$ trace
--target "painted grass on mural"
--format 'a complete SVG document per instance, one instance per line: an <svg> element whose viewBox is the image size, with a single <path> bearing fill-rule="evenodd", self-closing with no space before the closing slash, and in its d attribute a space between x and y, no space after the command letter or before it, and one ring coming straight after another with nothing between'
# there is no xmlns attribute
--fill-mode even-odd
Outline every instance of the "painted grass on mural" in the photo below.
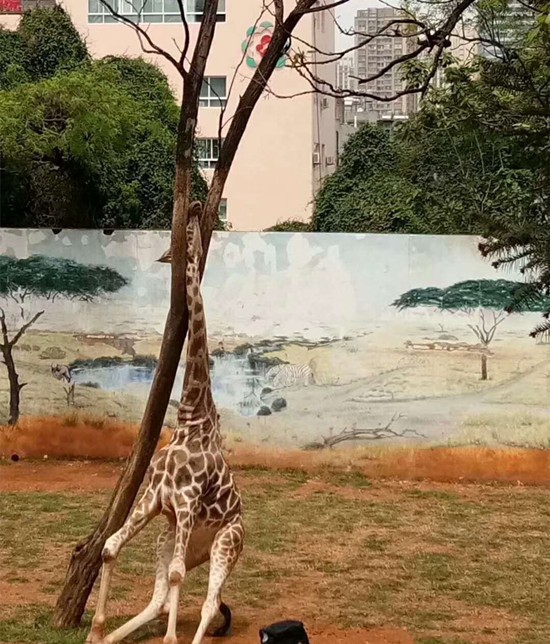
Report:
<svg viewBox="0 0 550 644"><path fill-rule="evenodd" d="M240 337L225 341L221 357L213 349L215 390L225 432L248 443L300 449L345 431L370 430L391 424L392 434L385 442L439 445L460 444L548 447L550 440L548 396L549 347L504 331L494 341L494 353L489 358L489 377L485 382L479 378L479 354L468 349L445 350L447 341L435 341L427 328L408 329L407 335L389 325L364 334L323 343L312 344L284 341L271 348L268 342ZM70 410L101 418L134 423L141 420L160 336L123 338L113 335L107 338L41 331L27 334L15 354L21 381L28 383L22 392L21 416L63 416ZM290 383L268 394L264 376L246 369L240 348L254 346L255 360L304 366L311 370L313 383ZM73 404L69 410L63 384L52 377L51 363L67 364L78 376ZM0 422L8 416L9 384L6 375L0 370ZM177 383L166 419L167 426L174 426L179 392ZM285 401L280 409L274 410L275 398ZM257 416L260 408L267 407L266 415ZM211 338L211 346L218 347L218 339ZM379 440L378 436L370 435L368 440ZM485 419L486 426L474 419Z"/></svg>
<svg viewBox="0 0 550 644"><path fill-rule="evenodd" d="M297 470L247 469L236 472L246 508L248 543L239 566L229 581L225 596L235 612L235 643L255 641L258 626L291 614L303 619L318 642L372 642L434 644L546 644L550 637L549 592L544 561L550 521L546 491L533 487L370 480L357 474L326 470L313 475ZM120 468L116 464L22 463L0 466L0 515L11 527L0 531L0 557L4 566L0 582L0 642L33 642L67 644L81 641L85 630L62 632L51 630L48 617L63 579L66 561L75 542L88 533L105 505ZM123 551L114 581L112 608L113 624L120 622L149 600L150 585L143 581L153 577L153 547L159 524L154 522ZM199 569L185 579L185 605L179 632L188 637L200 613L208 571ZM157 622L136 635L139 641L161 636L163 625ZM367 629L359 640L343 629L329 640L322 633L347 628ZM369 629L393 629L394 636L370 640ZM34 479L42 491L31 491ZM55 492L47 491L48 482L55 484Z"/></svg>

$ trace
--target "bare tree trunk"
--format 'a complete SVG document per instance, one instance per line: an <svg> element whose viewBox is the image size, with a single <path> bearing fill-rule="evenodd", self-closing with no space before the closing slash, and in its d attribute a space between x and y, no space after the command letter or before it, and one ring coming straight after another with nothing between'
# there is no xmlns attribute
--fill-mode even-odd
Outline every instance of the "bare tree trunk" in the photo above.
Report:
<svg viewBox="0 0 550 644"><path fill-rule="evenodd" d="M481 355L481 380L484 381L488 379L487 364L487 355L483 352Z"/></svg>
<svg viewBox="0 0 550 644"><path fill-rule="evenodd" d="M32 319L21 327L10 341L4 309L0 308L0 329L2 336L2 341L0 348L3 357L3 361L7 369L10 386L10 399L9 406L10 412L8 424L12 426L17 425L20 414L20 392L26 383L19 383L19 377L17 373L13 356L13 348L31 325L33 325L44 312L43 310L34 315Z"/></svg>
<svg viewBox="0 0 550 644"><path fill-rule="evenodd" d="M172 259L170 308L166 322L157 368L148 399L138 438L126 467L116 487L108 507L93 533L76 547L72 554L64 585L57 601L52 621L54 626L62 628L75 627L79 624L89 596L102 564L101 553L106 539L122 526L130 511L158 442L188 327L188 316L185 293L187 211L189 206L193 165L193 149L198 110L199 95L206 63L215 31L217 7L217 0L205 6L199 37L188 74L184 77L184 91L178 127L178 134L171 243Z"/></svg>
<svg viewBox="0 0 550 644"><path fill-rule="evenodd" d="M3 345L0 346L2 352L4 363L7 369L10 387L9 414L8 424L14 427L18 423L20 412L20 391L24 385L20 384L13 357L11 345Z"/></svg>

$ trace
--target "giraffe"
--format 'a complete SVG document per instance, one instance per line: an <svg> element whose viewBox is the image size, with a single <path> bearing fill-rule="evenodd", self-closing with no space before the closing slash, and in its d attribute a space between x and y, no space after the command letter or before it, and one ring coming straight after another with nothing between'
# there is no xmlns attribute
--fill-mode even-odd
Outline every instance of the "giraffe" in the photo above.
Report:
<svg viewBox="0 0 550 644"><path fill-rule="evenodd" d="M219 419L211 391L205 317L200 287L199 261L202 252L199 223L200 203L195 202L190 206L187 230L187 263L186 286L189 321L186 368L177 425L169 444L154 455L149 467L145 491L124 526L107 540L102 554L103 562L98 600L87 644L114 644L141 626L162 614L169 614L164 644L177 644L176 625L180 587L187 571L210 560L208 591L201 612L201 620L192 643L199 644L219 610L225 621L214 635L226 635L231 623L231 611L221 600L221 591L242 550L244 535L240 497L222 452ZM153 596L148 606L135 617L107 636L104 631L107 596L115 562L121 548L159 513L168 520L157 541L157 566Z"/></svg>

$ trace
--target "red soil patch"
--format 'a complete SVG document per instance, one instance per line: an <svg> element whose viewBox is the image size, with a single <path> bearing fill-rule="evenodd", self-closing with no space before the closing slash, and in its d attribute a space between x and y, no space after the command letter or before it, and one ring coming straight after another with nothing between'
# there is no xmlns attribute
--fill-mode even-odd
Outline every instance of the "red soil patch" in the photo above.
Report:
<svg viewBox="0 0 550 644"><path fill-rule="evenodd" d="M305 471L311 473L329 469L362 472L365 476L374 478L425 479L442 482L485 482L492 481L529 484L550 484L550 450L470 447L452 448L415 448L393 447L378 449L357 448L319 451L287 450L239 445L231 446L228 452L229 462L236 467L266 467L270 469L288 469ZM56 458L123 459L129 455L138 432L138 426L133 424L75 416L65 417L25 417L16 428L0 427L0 457L9 459L14 454L20 459ZM165 444L169 438L169 431L164 429L159 446Z"/></svg>
<svg viewBox="0 0 550 644"><path fill-rule="evenodd" d="M64 417L23 417L16 427L0 426L0 457L9 458L14 454L21 458L42 458L46 455L50 458L71 458L112 459L125 458L129 455L138 433L139 427L135 424L83 416L76 414ZM163 431L160 444L166 443L169 438L169 432Z"/></svg>

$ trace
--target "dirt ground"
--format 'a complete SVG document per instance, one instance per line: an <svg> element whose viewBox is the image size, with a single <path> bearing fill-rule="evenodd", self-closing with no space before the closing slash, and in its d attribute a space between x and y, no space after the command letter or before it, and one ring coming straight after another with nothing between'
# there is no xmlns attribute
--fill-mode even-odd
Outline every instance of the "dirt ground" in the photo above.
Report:
<svg viewBox="0 0 550 644"><path fill-rule="evenodd" d="M123 465L115 462L57 461L45 462L23 461L0 467L0 493L12 493L63 492L80 493L113 489ZM315 623L306 625L311 644L331 644L342 642L349 644L414 644L414 640L404 629L392 627L368 629L344 629L332 624ZM227 641L236 644L250 644L259 642L258 629L283 618L291 618L301 611L293 594L286 603L282 596L271 609L259 611L246 607L239 607L231 636ZM16 583L0 578L0 605L15 607L38 604L44 601L51 603L52 598L27 583ZM184 618L178 623L178 636L181 642L192 638L197 625L194 621L188 621ZM135 606L135 602L117 602L117 613L131 613ZM327 485L315 486L305 494L331 489ZM301 593L299 604L307 605L309 599L307 594ZM163 637L155 637L146 641L152 644L161 644ZM255 484L253 479L244 482L244 488Z"/></svg>

